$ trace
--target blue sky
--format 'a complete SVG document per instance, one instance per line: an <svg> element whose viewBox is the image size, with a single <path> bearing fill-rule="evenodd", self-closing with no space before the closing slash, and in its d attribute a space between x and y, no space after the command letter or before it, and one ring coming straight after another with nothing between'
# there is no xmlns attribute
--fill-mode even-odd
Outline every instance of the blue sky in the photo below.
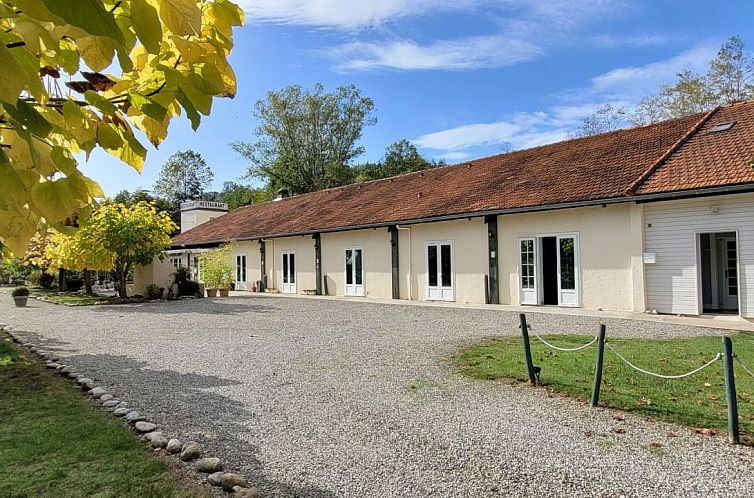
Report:
<svg viewBox="0 0 754 498"><path fill-rule="evenodd" d="M82 167L110 196L123 189L151 188L163 162L175 151L190 148L202 153L215 174L215 188L244 174L247 164L227 145L234 140L251 140L256 125L251 112L254 102L269 92L295 83L307 87L321 81L329 90L343 84L354 84L375 101L377 124L366 129L362 141L367 151L359 160L379 160L388 144L407 137L428 157L454 162L561 140L587 115L606 103L628 107L685 68L702 71L727 37L739 34L754 51L754 2L742 0L720 1L492 0L240 0L247 13L247 24L235 33L236 48L230 60L238 76L238 93L235 99L216 99L211 116L204 119L197 133L192 131L186 119L174 119L168 138L157 150L151 147L141 175L99 150Z"/></svg>

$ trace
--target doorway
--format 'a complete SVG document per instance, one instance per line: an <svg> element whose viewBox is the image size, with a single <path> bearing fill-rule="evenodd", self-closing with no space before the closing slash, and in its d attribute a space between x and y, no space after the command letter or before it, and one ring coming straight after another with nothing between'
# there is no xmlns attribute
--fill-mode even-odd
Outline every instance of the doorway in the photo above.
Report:
<svg viewBox="0 0 754 498"><path fill-rule="evenodd" d="M235 286L235 290L244 291L248 290L247 285L247 256L244 252L243 254L236 254L236 267Z"/></svg>
<svg viewBox="0 0 754 498"><path fill-rule="evenodd" d="M699 251L702 297L702 307L703 313L738 313L739 305L737 237L735 232L699 233Z"/></svg>
<svg viewBox="0 0 754 498"><path fill-rule="evenodd" d="M350 247L345 249L345 294L352 296L364 296L363 256L363 249L360 247Z"/></svg>
<svg viewBox="0 0 754 498"><path fill-rule="evenodd" d="M444 241L440 242L427 242L426 249L427 287L427 299L431 300L454 301L453 247L452 241Z"/></svg>
<svg viewBox="0 0 754 498"><path fill-rule="evenodd" d="M282 287L281 291L284 293L296 293L296 277L295 254L294 252L282 252L282 268L283 272L282 279Z"/></svg>
<svg viewBox="0 0 754 498"><path fill-rule="evenodd" d="M578 234L556 234L530 238L520 239L520 283L521 289L520 304L552 305L574 307L580 306L579 283L579 273Z"/></svg>

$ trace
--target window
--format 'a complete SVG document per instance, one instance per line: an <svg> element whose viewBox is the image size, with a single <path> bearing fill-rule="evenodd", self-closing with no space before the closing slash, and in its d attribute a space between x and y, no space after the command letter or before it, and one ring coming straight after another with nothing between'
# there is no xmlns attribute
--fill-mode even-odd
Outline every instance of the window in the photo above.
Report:
<svg viewBox="0 0 754 498"><path fill-rule="evenodd" d="M574 239L569 237L565 237L563 238L559 238L560 245L559 249L560 253L560 282L561 290L575 290L575 260Z"/></svg>
<svg viewBox="0 0 754 498"><path fill-rule="evenodd" d="M428 282L430 287L436 287L438 284L438 279L437 262L438 258L437 251L438 245L429 245L428 248Z"/></svg>
<svg viewBox="0 0 754 498"><path fill-rule="evenodd" d="M534 239L525 239L520 241L521 273L521 285L522 289L535 289L535 264Z"/></svg>
<svg viewBox="0 0 754 498"><path fill-rule="evenodd" d="M172 256L174 257L170 257L170 263L176 268L178 268L182 266L182 260L181 256Z"/></svg>
<svg viewBox="0 0 754 498"><path fill-rule="evenodd" d="M709 131L709 133L716 133L725 131L729 130L735 125L735 121L730 121L732 122L727 122L719 123L712 127Z"/></svg>

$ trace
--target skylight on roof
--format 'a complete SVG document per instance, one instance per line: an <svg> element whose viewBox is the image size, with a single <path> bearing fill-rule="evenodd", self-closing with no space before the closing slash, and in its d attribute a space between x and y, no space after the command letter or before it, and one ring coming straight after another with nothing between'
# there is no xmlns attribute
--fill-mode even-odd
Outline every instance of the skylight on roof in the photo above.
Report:
<svg viewBox="0 0 754 498"><path fill-rule="evenodd" d="M716 133L725 131L729 130L735 125L735 121L732 121L728 122L718 123L709 130L709 133Z"/></svg>

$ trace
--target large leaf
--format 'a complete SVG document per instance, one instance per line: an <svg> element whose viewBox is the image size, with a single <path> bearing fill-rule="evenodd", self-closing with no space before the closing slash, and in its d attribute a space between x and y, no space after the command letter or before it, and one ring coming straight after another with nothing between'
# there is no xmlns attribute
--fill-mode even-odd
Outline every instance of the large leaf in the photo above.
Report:
<svg viewBox="0 0 754 498"><path fill-rule="evenodd" d="M80 28L93 35L109 37L120 43L124 42L122 34L115 20L114 15L106 10L101 0L43 0L43 2L50 12L64 19L67 23Z"/></svg>
<svg viewBox="0 0 754 498"><path fill-rule="evenodd" d="M24 73L17 61L11 53L11 49L6 48L4 44L0 43L0 72L0 100L8 103L15 104L21 92L25 86L25 82Z"/></svg>
<svg viewBox="0 0 754 498"><path fill-rule="evenodd" d="M31 196L35 210L41 214L48 222L53 223L61 221L70 216L79 205L78 201L72 193L69 187L67 179L63 178L55 181L47 181L36 184L31 190Z"/></svg>
<svg viewBox="0 0 754 498"><path fill-rule="evenodd" d="M94 72L99 72L107 68L112 63L115 51L116 42L111 38L104 36L88 36L77 39L77 43L80 54L87 66Z"/></svg>
<svg viewBox="0 0 754 498"><path fill-rule="evenodd" d="M20 98L15 107L7 104L4 107L7 113L20 125L26 130L39 137L44 138L48 135L52 128L49 122L32 106Z"/></svg>
<svg viewBox="0 0 754 498"><path fill-rule="evenodd" d="M134 107L142 113L156 120L160 121L164 120L167 114L167 109L153 100L152 98L134 92L129 94L129 100Z"/></svg>
<svg viewBox="0 0 754 498"><path fill-rule="evenodd" d="M159 4L160 8L160 16L162 20L171 32L182 36L195 35L201 33L202 18L202 14L197 4L194 0L160 0Z"/></svg>
<svg viewBox="0 0 754 498"><path fill-rule="evenodd" d="M131 5L131 16L134 30L139 39L149 53L158 54L160 49L163 34L157 11L156 9L145 0L132 0Z"/></svg>

